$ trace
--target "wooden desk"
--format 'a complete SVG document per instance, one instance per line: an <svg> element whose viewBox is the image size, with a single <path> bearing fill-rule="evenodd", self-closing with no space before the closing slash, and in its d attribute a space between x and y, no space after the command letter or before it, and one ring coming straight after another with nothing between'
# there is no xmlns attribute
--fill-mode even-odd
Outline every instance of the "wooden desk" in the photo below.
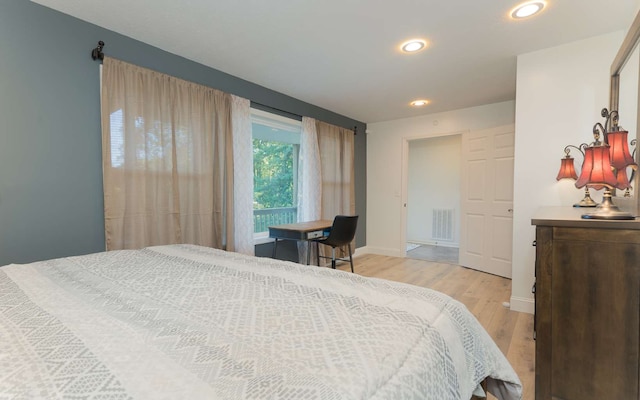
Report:
<svg viewBox="0 0 640 400"><path fill-rule="evenodd" d="M275 239L273 249L272 258L276 258L277 244L279 240L285 240L308 241L325 236L327 231L332 227L333 221L329 220L316 220L318 221L313 221L273 226L269 226L269 237ZM309 265L310 259L310 251L307 251L307 265Z"/></svg>

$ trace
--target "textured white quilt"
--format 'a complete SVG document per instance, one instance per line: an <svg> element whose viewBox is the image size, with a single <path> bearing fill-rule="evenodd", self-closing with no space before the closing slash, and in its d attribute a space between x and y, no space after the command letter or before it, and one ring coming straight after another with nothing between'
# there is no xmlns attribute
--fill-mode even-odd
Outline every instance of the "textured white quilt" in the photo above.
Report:
<svg viewBox="0 0 640 400"><path fill-rule="evenodd" d="M174 245L131 251L116 251L0 268L0 399L355 399L469 399L482 380L489 376L489 390L502 399L520 399L520 380L490 337L463 305L440 293L415 286L364 277L339 271L243 255L189 245Z"/></svg>

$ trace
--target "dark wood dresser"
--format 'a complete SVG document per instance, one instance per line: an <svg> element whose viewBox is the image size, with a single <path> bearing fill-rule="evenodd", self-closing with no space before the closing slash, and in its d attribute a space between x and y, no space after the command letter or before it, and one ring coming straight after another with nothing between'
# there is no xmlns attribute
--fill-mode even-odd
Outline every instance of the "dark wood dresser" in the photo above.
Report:
<svg viewBox="0 0 640 400"><path fill-rule="evenodd" d="M537 400L640 399L640 220L623 221L582 220L580 216L584 210L567 207L550 207L539 210L531 222L536 226L535 303L536 355L535 388Z"/></svg>

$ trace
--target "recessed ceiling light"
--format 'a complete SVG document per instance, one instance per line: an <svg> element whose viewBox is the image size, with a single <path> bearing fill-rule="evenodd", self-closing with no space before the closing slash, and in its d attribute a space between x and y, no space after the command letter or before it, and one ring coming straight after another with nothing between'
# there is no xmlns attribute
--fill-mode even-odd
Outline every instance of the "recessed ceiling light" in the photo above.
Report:
<svg viewBox="0 0 640 400"><path fill-rule="evenodd" d="M401 49L403 52L412 53L419 51L425 48L426 46L426 41L425 41L421 39L413 39L406 42L401 45Z"/></svg>
<svg viewBox="0 0 640 400"><path fill-rule="evenodd" d="M410 105L416 107L420 107L425 106L429 104L429 100L421 99L417 100L415 100L410 103Z"/></svg>
<svg viewBox="0 0 640 400"><path fill-rule="evenodd" d="M510 14L512 18L516 19L520 19L529 17L541 11L545 7L546 3L543 1L534 1L525 3L519 5L512 10Z"/></svg>

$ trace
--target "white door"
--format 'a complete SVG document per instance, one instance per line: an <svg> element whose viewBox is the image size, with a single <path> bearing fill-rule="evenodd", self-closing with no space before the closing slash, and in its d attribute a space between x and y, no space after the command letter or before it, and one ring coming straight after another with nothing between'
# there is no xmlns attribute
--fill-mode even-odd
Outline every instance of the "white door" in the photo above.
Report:
<svg viewBox="0 0 640 400"><path fill-rule="evenodd" d="M459 254L459 263L464 266L504 277L511 278L512 271L511 260L512 249L513 195L514 124L478 131L464 133L462 137L461 198L461 230Z"/></svg>

